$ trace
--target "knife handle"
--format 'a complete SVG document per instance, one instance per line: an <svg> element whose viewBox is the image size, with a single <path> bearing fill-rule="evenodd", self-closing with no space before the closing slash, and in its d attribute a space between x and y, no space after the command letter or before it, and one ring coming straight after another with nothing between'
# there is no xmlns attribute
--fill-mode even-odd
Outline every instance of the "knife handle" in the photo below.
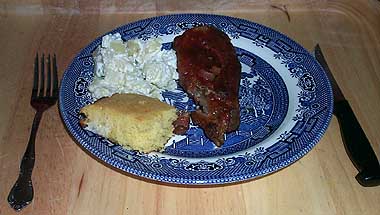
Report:
<svg viewBox="0 0 380 215"><path fill-rule="evenodd" d="M340 125L341 133L344 145L348 155L355 166L359 172L355 177L358 182L363 186L367 187L380 185L380 166L376 156L368 140L348 102L349 101L344 100L334 103L334 113L337 117Z"/></svg>

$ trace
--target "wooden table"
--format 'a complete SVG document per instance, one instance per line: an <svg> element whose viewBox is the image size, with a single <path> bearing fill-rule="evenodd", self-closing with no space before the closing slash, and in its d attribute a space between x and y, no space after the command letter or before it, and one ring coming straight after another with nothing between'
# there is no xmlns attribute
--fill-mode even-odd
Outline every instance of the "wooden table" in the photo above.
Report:
<svg viewBox="0 0 380 215"><path fill-rule="evenodd" d="M187 12L215 13L239 17L269 26L288 35L309 50L319 43L338 82L350 102L378 157L380 152L380 2L375 0L361 1L262 1L187 1L183 2L169 1L105 1L20 1L6 0L0 3L0 62L1 67L0 90L1 99L0 108L0 214L15 214L6 201L6 197L18 174L18 167L28 139L34 113L29 103L32 80L33 59L36 52L57 53L60 77L77 52L98 36L116 27L139 19L163 14ZM87 155L66 132L56 107L48 110L43 117L37 139L37 159L33 176L35 195L33 202L19 214L213 214L380 214L380 187L365 188L359 185L354 177L357 172L345 153L336 119L332 120L326 134L313 150L293 165L269 176L247 182L232 185L201 188L174 186L152 183L114 171Z"/></svg>

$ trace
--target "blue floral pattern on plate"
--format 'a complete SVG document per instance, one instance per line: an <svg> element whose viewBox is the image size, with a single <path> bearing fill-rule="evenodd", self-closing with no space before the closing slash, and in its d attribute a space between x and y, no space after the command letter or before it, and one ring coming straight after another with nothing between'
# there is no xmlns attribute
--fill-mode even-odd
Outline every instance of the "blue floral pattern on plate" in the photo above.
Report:
<svg viewBox="0 0 380 215"><path fill-rule="evenodd" d="M241 117L241 124L238 130L225 135L225 144L217 149L199 127L192 124L186 135L176 136L169 141L164 152L144 154L122 148L102 137L83 129L79 125L80 116L78 114L80 108L92 102L91 94L86 90L92 79L94 65L91 53L101 42L101 36L93 41L76 56L64 74L61 84L59 106L64 123L76 141L91 153L105 162L123 171L146 178L165 182L183 184L215 184L236 182L262 176L288 166L311 150L325 132L331 118L332 110L332 93L330 84L322 68L308 52L295 42L277 31L249 21L231 17L205 14L179 14L149 18L122 26L108 33L120 33L125 41L134 37L146 40L153 37L160 37L165 42L162 49L171 49L174 37L195 26L212 25L227 33L236 49L238 57L242 65L241 84L239 94ZM174 106L178 109L193 111L196 107L179 85L175 91L166 91L162 93L162 100Z"/></svg>

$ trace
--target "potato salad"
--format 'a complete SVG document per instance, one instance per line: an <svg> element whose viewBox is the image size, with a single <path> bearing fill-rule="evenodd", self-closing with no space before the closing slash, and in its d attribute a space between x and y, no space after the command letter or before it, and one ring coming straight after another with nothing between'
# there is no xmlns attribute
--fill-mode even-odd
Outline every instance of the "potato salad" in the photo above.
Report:
<svg viewBox="0 0 380 215"><path fill-rule="evenodd" d="M93 56L95 64L93 82L89 85L89 90L95 100L104 97L109 97L116 93L134 93L156 98L160 98L160 93L165 90L174 90L177 86L175 80L178 79L176 55L174 50L162 50L162 39L155 38L145 41L137 39L123 41L119 33L105 35L100 46L94 51Z"/></svg>

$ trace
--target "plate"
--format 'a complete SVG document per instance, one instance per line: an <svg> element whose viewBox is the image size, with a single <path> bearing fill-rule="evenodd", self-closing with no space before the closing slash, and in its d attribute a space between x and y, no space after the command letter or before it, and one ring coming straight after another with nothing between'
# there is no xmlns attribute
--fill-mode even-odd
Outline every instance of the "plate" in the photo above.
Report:
<svg viewBox="0 0 380 215"><path fill-rule="evenodd" d="M106 34L119 32L124 40L135 38L145 40L156 37L162 38L164 42L162 49L171 49L174 38L188 29L203 25L212 25L223 31L230 37L242 66L242 71L239 97L241 116L241 123L238 130L225 135L225 144L217 149L200 128L192 124L186 135L176 136L169 140L165 152L144 154L125 149L89 131L82 129L79 125L80 116L78 115L80 108L92 102L92 98L87 89L92 80L94 65L92 53L101 42L101 36L92 42L77 55L64 73L61 83L59 105L62 118L68 130L78 143L95 156L122 171L146 178L164 182L182 184L222 184L251 179L277 171L291 164L303 156L313 148L323 135L331 119L333 103L331 86L324 71L314 58L301 46L286 36L270 28L242 19L225 16L202 14L177 14L150 18L124 25ZM177 90L162 92L162 100L181 109L193 110L196 106L178 86Z"/></svg>

